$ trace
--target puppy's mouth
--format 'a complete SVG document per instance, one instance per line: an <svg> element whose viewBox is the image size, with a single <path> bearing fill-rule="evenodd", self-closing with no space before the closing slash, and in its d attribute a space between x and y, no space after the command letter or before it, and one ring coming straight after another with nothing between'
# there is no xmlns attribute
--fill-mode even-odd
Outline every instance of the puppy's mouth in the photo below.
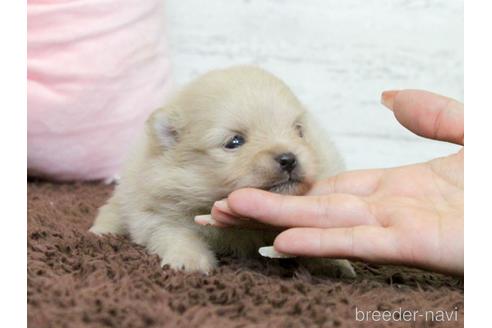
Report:
<svg viewBox="0 0 492 328"><path fill-rule="evenodd" d="M307 182L297 178L289 177L288 179L278 182L277 182L263 189L276 193L295 195L300 195L306 193L309 189L309 185Z"/></svg>

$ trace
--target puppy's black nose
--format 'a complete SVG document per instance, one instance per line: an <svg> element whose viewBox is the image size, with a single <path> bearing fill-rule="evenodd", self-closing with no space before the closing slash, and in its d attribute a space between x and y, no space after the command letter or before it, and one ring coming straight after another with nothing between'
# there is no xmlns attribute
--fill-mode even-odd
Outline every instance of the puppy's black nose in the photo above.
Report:
<svg viewBox="0 0 492 328"><path fill-rule="evenodd" d="M290 153L283 153L277 156L275 159L279 164L281 169L289 173L296 167L297 163L296 156L292 153L288 152Z"/></svg>

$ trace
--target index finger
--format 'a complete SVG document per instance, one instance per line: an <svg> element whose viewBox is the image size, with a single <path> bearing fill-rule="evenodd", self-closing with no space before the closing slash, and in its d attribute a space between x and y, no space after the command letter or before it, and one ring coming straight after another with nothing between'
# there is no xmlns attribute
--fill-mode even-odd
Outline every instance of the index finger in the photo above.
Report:
<svg viewBox="0 0 492 328"><path fill-rule="evenodd" d="M375 224L376 221L372 213L370 204L364 199L355 195L345 194L333 194L318 196L296 196L282 195L256 189L248 188L235 191L228 196L227 205L232 215L238 217L243 217L253 219L264 224L280 227L318 227L322 228L335 227L343 227L362 224Z"/></svg>

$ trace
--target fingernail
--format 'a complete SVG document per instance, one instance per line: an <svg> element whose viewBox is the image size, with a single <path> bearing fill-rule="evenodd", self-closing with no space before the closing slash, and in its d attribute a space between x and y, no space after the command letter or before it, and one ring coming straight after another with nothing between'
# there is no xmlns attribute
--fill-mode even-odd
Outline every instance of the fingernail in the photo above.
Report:
<svg viewBox="0 0 492 328"><path fill-rule="evenodd" d="M204 225L217 225L218 222L214 219L213 219L211 215L199 215L194 217L194 221L199 224Z"/></svg>
<svg viewBox="0 0 492 328"><path fill-rule="evenodd" d="M259 254L263 256L263 257L274 258L293 258L297 256L290 255L283 253L277 252L274 248L273 246L265 246L258 249Z"/></svg>
<svg viewBox="0 0 492 328"><path fill-rule="evenodd" d="M383 91L381 95L381 103L386 107L391 110L393 110L394 101L396 94L400 91L398 90L386 90L388 91Z"/></svg>
<svg viewBox="0 0 492 328"><path fill-rule="evenodd" d="M226 213L231 213L231 211L228 205L226 200L219 200L214 203L214 207L215 207L219 210Z"/></svg>

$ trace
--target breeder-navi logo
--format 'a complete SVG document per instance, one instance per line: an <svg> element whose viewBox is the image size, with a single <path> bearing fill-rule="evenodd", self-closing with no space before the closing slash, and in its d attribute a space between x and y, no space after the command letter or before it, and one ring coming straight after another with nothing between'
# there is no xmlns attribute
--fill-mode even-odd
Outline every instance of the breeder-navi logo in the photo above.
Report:
<svg viewBox="0 0 492 328"><path fill-rule="evenodd" d="M395 310L365 310L367 311L359 310L356 306L355 311L355 317L356 321L372 321L376 322L383 321L399 321L408 322L420 320L439 322L454 321L458 321L458 308L449 311L443 310L427 310L423 311L417 310L406 310L401 308L401 307Z"/></svg>

